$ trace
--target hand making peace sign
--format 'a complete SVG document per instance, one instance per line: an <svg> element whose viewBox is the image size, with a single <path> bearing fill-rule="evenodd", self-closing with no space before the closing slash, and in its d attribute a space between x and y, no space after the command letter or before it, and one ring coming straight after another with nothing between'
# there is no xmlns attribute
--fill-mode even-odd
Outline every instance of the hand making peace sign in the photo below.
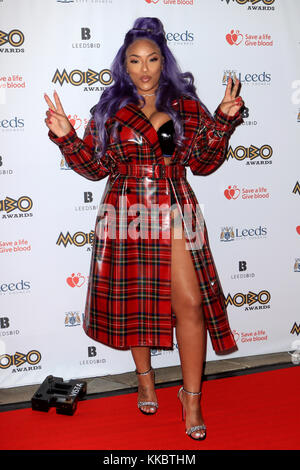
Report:
<svg viewBox="0 0 300 470"><path fill-rule="evenodd" d="M47 117L45 120L47 127L58 137L62 137L68 134L72 127L64 111L60 100L58 95L56 91L54 93L55 106L45 92L44 96L45 100L49 107L48 111L46 113Z"/></svg>
<svg viewBox="0 0 300 470"><path fill-rule="evenodd" d="M229 77L228 82L226 88L224 97L220 105L220 108L223 113L233 117L237 111L241 109L244 104L242 98L238 94L239 89L240 85L240 80L236 79L234 84L231 77Z"/></svg>

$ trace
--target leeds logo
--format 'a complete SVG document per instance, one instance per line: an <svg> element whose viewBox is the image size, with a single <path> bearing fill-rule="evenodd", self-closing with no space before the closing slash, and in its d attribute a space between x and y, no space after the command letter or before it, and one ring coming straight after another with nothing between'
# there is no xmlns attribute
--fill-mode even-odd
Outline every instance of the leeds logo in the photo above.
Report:
<svg viewBox="0 0 300 470"><path fill-rule="evenodd" d="M81 320L80 317L79 312L66 312L65 317L65 327L69 327L78 326L81 324Z"/></svg>
<svg viewBox="0 0 300 470"><path fill-rule="evenodd" d="M300 272L300 258L296 258L294 264L294 272Z"/></svg>
<svg viewBox="0 0 300 470"><path fill-rule="evenodd" d="M224 241L228 242L229 241L233 241L235 238L235 234L233 228L234 227L223 227L221 233L220 237L220 241Z"/></svg>

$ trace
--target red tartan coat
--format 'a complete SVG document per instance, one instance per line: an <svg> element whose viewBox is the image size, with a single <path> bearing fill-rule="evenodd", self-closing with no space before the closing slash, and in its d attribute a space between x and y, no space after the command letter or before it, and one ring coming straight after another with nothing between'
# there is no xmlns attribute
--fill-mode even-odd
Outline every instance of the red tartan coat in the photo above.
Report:
<svg viewBox="0 0 300 470"><path fill-rule="evenodd" d="M210 249L205 223L199 210L199 205L193 190L185 177L174 179L165 176L160 178L128 176L119 172L118 165L123 164L127 168L132 165L151 165L155 169L165 165L157 134L150 121L136 105L130 104L120 109L106 124L109 140L105 155L100 159L96 159L97 131L92 117L83 138L79 138L73 128L65 137L58 138L49 130L49 138L58 145L68 164L74 171L91 180L101 180L109 175L97 215L83 327L87 335L97 341L118 349L128 349L132 346L144 346L159 348L173 348L173 328L177 321L171 307L171 287L170 184L172 186L181 210L188 207L192 222L185 230L186 243L189 247L201 290L204 316L214 351L219 354L231 352L237 348L228 320L224 296ZM173 101L172 106L178 111L183 123L185 142L183 147L176 146L169 165L189 166L194 175L208 175L217 169L225 160L228 140L236 125L243 121L239 112L233 117L223 114L218 108L213 118L198 101L183 97ZM143 204L149 211L145 218L149 218L151 204L165 204L169 211L159 216L157 226L158 237L151 239L149 227L146 238L120 237L123 227L120 212L120 195L127 209L134 203ZM115 213L102 211L105 204L110 204L116 209ZM134 217L128 213L127 223L134 222ZM111 132L117 122L117 135ZM108 227L115 227L115 233L107 231ZM169 229L169 237L162 236ZM104 221L108 226L102 231ZM195 233L200 243L195 243Z"/></svg>

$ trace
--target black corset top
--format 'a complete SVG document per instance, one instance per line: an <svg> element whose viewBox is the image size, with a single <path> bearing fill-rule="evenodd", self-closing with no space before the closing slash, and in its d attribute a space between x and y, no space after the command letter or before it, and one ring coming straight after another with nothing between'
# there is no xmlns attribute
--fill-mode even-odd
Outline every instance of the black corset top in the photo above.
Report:
<svg viewBox="0 0 300 470"><path fill-rule="evenodd" d="M175 147L173 140L175 132L173 121L170 118L170 120L164 123L157 131L157 133L160 145L162 152L165 156L170 156L173 154Z"/></svg>

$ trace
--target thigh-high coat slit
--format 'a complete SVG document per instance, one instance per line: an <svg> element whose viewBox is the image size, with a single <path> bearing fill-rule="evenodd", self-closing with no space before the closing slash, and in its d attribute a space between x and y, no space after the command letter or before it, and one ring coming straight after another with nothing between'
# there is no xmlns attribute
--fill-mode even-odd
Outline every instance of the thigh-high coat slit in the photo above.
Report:
<svg viewBox="0 0 300 470"><path fill-rule="evenodd" d="M182 120L184 135L183 145L176 145L169 166L165 164L156 131L144 113L134 104L125 105L105 123L109 139L105 154L99 159L96 154L99 147L97 130L92 116L83 139L79 138L73 128L66 136L59 138L49 131L49 138L58 145L69 167L79 174L91 180L100 180L108 176L96 220L83 326L87 335L95 340L112 347L125 350L133 346L144 346L159 348L173 348L173 328L177 321L171 307L171 193L172 189L183 222L186 247L190 252L199 283L205 320L214 351L218 354L228 353L237 349L228 319L224 296L209 244L206 226L196 197L186 177L186 167L190 168L194 175L208 175L217 169L225 160L228 141L235 127L243 121L239 112L233 117L223 114L219 107L212 118L201 102L184 97L172 101L172 106Z"/></svg>

